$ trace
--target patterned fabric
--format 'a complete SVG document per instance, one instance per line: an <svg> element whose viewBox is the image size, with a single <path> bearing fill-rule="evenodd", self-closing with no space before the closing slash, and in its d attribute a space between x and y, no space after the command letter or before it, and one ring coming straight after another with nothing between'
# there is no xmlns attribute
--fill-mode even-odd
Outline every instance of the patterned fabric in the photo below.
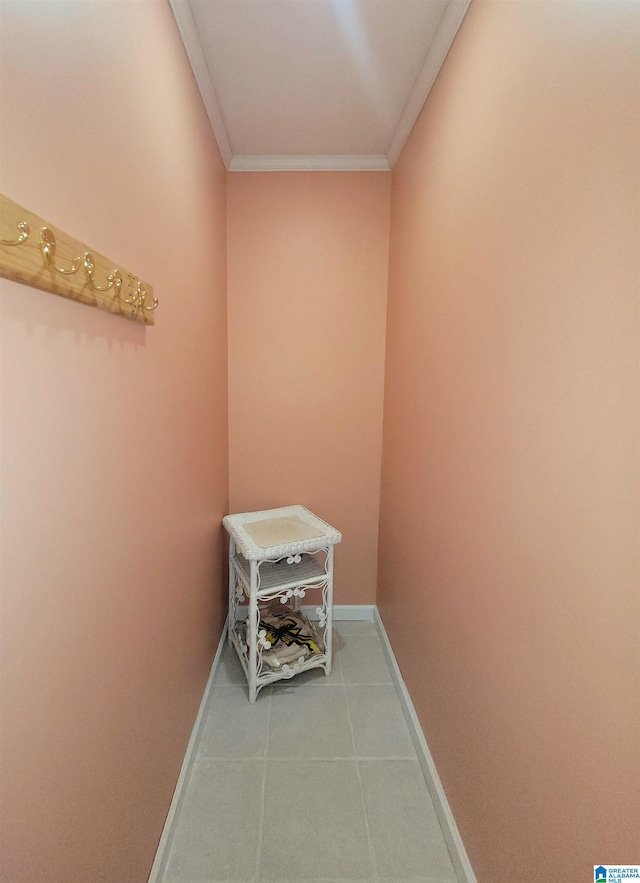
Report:
<svg viewBox="0 0 640 883"><path fill-rule="evenodd" d="M301 612L277 605L261 611L258 633L260 646L264 648L262 654L262 662L273 669L278 669L284 664L289 664L313 654L322 652L318 639L312 625ZM248 624L248 619L245 623L245 635Z"/></svg>

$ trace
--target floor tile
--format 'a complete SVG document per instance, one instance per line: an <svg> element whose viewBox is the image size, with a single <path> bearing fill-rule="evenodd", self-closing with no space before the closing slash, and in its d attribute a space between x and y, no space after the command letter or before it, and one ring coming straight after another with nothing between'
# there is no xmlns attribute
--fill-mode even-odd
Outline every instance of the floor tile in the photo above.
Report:
<svg viewBox="0 0 640 883"><path fill-rule="evenodd" d="M344 680L340 654L339 639L334 634L333 643L333 657L332 672L328 678L325 674L324 669L318 668L311 669L307 671L297 675L289 681L281 681L275 682L276 687L285 684L297 685L330 686L337 684L343 684Z"/></svg>
<svg viewBox="0 0 640 883"><path fill-rule="evenodd" d="M257 883L261 881L311 883L454 883L455 877L418 761L394 759L415 756L380 641L372 622L338 622L334 630L334 671L328 680L320 669L263 689L254 705L249 704L245 676L234 650L224 647L196 749L197 758L175 824L163 883ZM268 773L267 788L263 791L263 773ZM356 761L356 757L381 759ZM263 828L260 822L264 799Z"/></svg>
<svg viewBox="0 0 640 883"><path fill-rule="evenodd" d="M263 770L263 763L254 761L208 761L194 764L174 833L173 842L164 878L165 883L177 881L218 881L251 879L256 867Z"/></svg>
<svg viewBox="0 0 640 883"><path fill-rule="evenodd" d="M391 684L391 676L381 642L378 635L371 635L349 635L340 651L341 660L345 683L350 684Z"/></svg>
<svg viewBox="0 0 640 883"><path fill-rule="evenodd" d="M277 685L273 687L268 752L269 758L339 758L354 757L354 749L349 720L348 706L343 686L320 688L297 685L292 681L286 686Z"/></svg>
<svg viewBox="0 0 640 883"><path fill-rule="evenodd" d="M399 878L395 877L377 877L376 880L382 880L386 883L440 883L441 880L444 883L457 883L457 878L451 878L448 876L442 877L437 874L436 875L424 876L415 876Z"/></svg>
<svg viewBox="0 0 640 883"><path fill-rule="evenodd" d="M455 883L456 877L438 820L418 761L393 760L389 761L366 761L359 764L369 828L374 845L378 876L386 878L403 879L424 876L425 870L442 883Z"/></svg>
<svg viewBox="0 0 640 883"><path fill-rule="evenodd" d="M340 635L378 635L376 623L372 621L354 620L342 620L334 621L334 626Z"/></svg>
<svg viewBox="0 0 640 883"><path fill-rule="evenodd" d="M333 662L331 675L327 678L323 669L313 669L296 676L292 680L299 684L312 684L316 686L324 686L337 683L342 684L344 680L340 656L341 639L334 630L333 643ZM222 652L215 678L215 686L243 685L247 688L246 678L235 649L230 647L225 641L225 646Z"/></svg>
<svg viewBox="0 0 640 883"><path fill-rule="evenodd" d="M399 878L377 877L376 880L384 881L384 883L457 883L457 877L452 878L448 876L442 877L439 875L432 875L427 877L423 876L417 877Z"/></svg>
<svg viewBox="0 0 640 883"><path fill-rule="evenodd" d="M222 651L215 677L215 686L220 685L246 685L246 678L235 649L229 645L225 638L225 645Z"/></svg>
<svg viewBox="0 0 640 883"><path fill-rule="evenodd" d="M350 710L357 755L361 757L397 757L416 758L415 749L395 689L392 685L370 686L347 686L347 696Z"/></svg>
<svg viewBox="0 0 640 883"><path fill-rule="evenodd" d="M197 758L263 758L266 751L270 705L268 697L262 698L254 704L250 704L246 687L236 686L216 686L209 704L205 721L198 745Z"/></svg>
<svg viewBox="0 0 640 883"><path fill-rule="evenodd" d="M272 686L282 688L283 685L320 687L337 685L342 686L344 682L341 665L337 664L335 658L331 674L328 678L323 669L317 668L308 670L297 675L289 680L277 681Z"/></svg>
<svg viewBox="0 0 640 883"><path fill-rule="evenodd" d="M371 862L355 761L308 761L287 763L269 761L267 769L266 802L259 879L266 881L305 881L322 879L371 880L375 875Z"/></svg>

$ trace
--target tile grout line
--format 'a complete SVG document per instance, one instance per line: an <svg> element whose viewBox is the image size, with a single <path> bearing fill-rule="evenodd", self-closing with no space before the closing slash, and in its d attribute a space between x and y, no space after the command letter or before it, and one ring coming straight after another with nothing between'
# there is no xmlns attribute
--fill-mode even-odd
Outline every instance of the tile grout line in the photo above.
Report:
<svg viewBox="0 0 640 883"><path fill-rule="evenodd" d="M353 746L355 769L360 793L360 797L367 840L369 857L375 880L379 880L375 851L371 834L364 796L362 781L357 756L356 742L348 696L347 686L345 682L343 686L345 699L347 707L347 718Z"/></svg>
<svg viewBox="0 0 640 883"><path fill-rule="evenodd" d="M178 820L181 813L185 795L195 765L202 732L210 706L210 701L225 644L229 621L227 616L224 622L207 681L195 720L175 787L148 878L147 883L164 883L166 873L175 845L175 832Z"/></svg>
<svg viewBox="0 0 640 883"><path fill-rule="evenodd" d="M267 695L263 697L267 702L266 715L266 736L262 753L255 752L252 756L246 756L243 750L242 756L215 757L215 754L197 757L200 751L196 750L196 757L191 758L192 767L203 763L207 765L212 762L226 761L232 763L251 761L262 761L261 780L259 796L260 801L255 849L255 865L253 875L247 878L247 883L258 883L261 879L261 863L264 850L264 845L266 822L266 804L269 764L272 760L276 764L337 762L344 764L354 762L360 795L360 803L362 808L364 826L367 839L367 848L370 864L369 875L366 879L372 882L382 883L377 864L374 840L371 833L373 821L368 818L367 807L364 791L364 778L361 774L364 764L372 762L387 762L391 761L416 764L419 769L423 767L415 742L413 730L409 727L415 752L413 756L399 755L358 755L355 736L355 726L350 705L350 695L362 689L366 690L373 687L390 687L400 703L407 725L406 712L403 704L402 681L396 682L392 664L384 642L380 626L376 621L377 634L372 635L381 643L384 655L384 665L391 675L391 680L374 684L362 683L358 680L354 683L347 683L341 654L334 651L334 669L339 667L337 674L342 675L342 683L328 683L324 677L316 683L302 684L297 684L294 678L290 684L286 681L269 685ZM318 698L317 689L323 686L342 687L346 702L347 724L353 753L349 756L337 757L318 757L290 756L270 759L269 755L272 741L277 746L278 738L271 739L270 730L275 712L273 708L274 697L279 691L278 687L290 687L292 692L306 692L310 698L313 694L314 687ZM229 683L219 684L211 685L211 690L206 705L206 711L210 712L214 693L219 697L221 693L229 695L228 687L241 688L246 694L245 683ZM346 637L347 643L353 638L361 637L358 633L340 637ZM199 749L203 730L199 731L197 741L197 748ZM196 883L195 880L183 881L181 877L180 883ZM207 879L204 883L214 883L214 880ZM175 844L171 842L170 847L170 853ZM445 836L445 842L451 853L449 845ZM225 883L230 883L229 878L225 878ZM325 693L327 701L331 698ZM347 879L341 883L350 883ZM368 676L365 671L362 677ZM313 688L305 691L305 687ZM172 878L172 883L178 882ZM333 699L329 704L333 706ZM255 772L260 772L256 767ZM370 635L362 635L363 638ZM256 787L258 782L254 780ZM340 882L336 877L336 883ZM441 829L442 824L439 818ZM428 781L427 786L430 790Z"/></svg>
<svg viewBox="0 0 640 883"><path fill-rule="evenodd" d="M394 694L396 693L393 682L389 681L370 682L362 683L356 681L350 682L316 683L299 683L295 685L296 692L303 692L307 690L312 690L337 689L346 687L353 688L388 687L394 689ZM238 689L243 690L246 694L247 684L223 684L217 685L217 689L223 690ZM264 685L263 690L268 688L274 689L276 693L283 693L287 685L280 682L277 682Z"/></svg>
<svg viewBox="0 0 640 883"><path fill-rule="evenodd" d="M291 757L269 757L269 763L351 763L356 760L360 763L368 763L392 761L402 761L406 763L421 763L416 757L410 757L405 754L366 754L358 755L354 754L337 757L318 756L302 754L298 754ZM256 761L264 760L264 757L254 757L250 755L233 757L216 757L212 755L195 760L195 763L209 764L213 762L218 763L244 763L251 760Z"/></svg>
<svg viewBox="0 0 640 883"><path fill-rule="evenodd" d="M439 823L455 874L460 883L476 883L476 879L450 807L416 711L404 680L380 613L377 607L374 617L392 679L414 746L416 753Z"/></svg>
<svg viewBox="0 0 640 883"><path fill-rule="evenodd" d="M267 731L263 762L261 793L261 801L256 850L256 863L254 880L259 882L260 868L262 853L263 838L266 801L266 787L269 757L270 733L272 715L273 695L273 691L269 690L268 699L269 705L267 715Z"/></svg>
<svg viewBox="0 0 640 883"><path fill-rule="evenodd" d="M330 762L342 762L346 763L357 761L362 763L396 761L400 761L419 764L419 760L415 756L401 755L359 755L330 756L313 756L299 755L288 757L269 758L269 763L275 764L309 762L317 763ZM250 761L260 761L266 758L255 756L215 756L211 755L202 757L194 763L240 763Z"/></svg>

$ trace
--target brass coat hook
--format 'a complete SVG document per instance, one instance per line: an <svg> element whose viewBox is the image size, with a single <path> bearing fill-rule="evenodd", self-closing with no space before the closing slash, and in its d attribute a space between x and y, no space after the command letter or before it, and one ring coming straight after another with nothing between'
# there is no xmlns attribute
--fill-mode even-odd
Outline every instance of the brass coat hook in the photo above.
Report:
<svg viewBox="0 0 640 883"><path fill-rule="evenodd" d="M153 304L149 306L145 304L148 293L147 290L143 287L141 282L138 282L136 289L128 298L123 297L119 298L125 303L134 307L135 310L142 309L149 311L155 310L158 305L158 299L153 295Z"/></svg>
<svg viewBox="0 0 640 883"><path fill-rule="evenodd" d="M119 297L122 283L122 279L117 269L114 269L111 274L107 277L107 282L106 286L99 286L94 279L95 262L91 254L86 252L83 260L87 283L90 285L93 290L100 292L105 292L115 286L117 293Z"/></svg>
<svg viewBox="0 0 640 883"><path fill-rule="evenodd" d="M55 236L51 230L46 226L41 228L40 233L40 244L45 260L47 267L63 275L71 275L75 273L79 270L81 263L81 257L74 257L71 268L65 269L56 265L54 261L56 250L56 241Z"/></svg>
<svg viewBox="0 0 640 883"><path fill-rule="evenodd" d="M16 225L20 232L18 238L14 240L0 240L0 244L7 246L16 246L26 241L30 233L30 229L28 223L25 221L19 221Z"/></svg>
<svg viewBox="0 0 640 883"><path fill-rule="evenodd" d="M0 277L35 287L146 325L153 326L158 299L153 296L153 287L133 273L123 269L87 244L52 226L50 222L19 205L0 193Z"/></svg>

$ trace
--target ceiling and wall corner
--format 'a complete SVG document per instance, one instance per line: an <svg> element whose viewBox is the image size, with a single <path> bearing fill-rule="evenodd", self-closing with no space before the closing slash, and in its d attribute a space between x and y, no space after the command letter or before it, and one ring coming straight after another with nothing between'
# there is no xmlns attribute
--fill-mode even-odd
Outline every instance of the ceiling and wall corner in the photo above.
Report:
<svg viewBox="0 0 640 883"><path fill-rule="evenodd" d="M470 0L279 0L215 0L169 0L226 168L230 171L385 171L393 167L429 93L470 4Z"/></svg>

